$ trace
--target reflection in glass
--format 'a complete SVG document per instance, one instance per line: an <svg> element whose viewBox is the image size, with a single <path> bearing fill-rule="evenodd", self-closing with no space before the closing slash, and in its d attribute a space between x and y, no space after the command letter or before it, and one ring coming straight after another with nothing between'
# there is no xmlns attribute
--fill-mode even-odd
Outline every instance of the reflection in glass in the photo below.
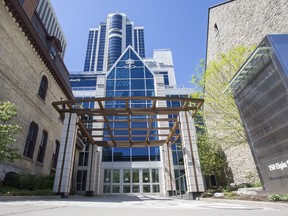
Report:
<svg viewBox="0 0 288 216"><path fill-rule="evenodd" d="M130 148L125 148L115 147L114 150L114 156L113 160L116 161L130 161Z"/></svg>
<svg viewBox="0 0 288 216"><path fill-rule="evenodd" d="M143 185L143 193L150 193L150 185Z"/></svg>
<svg viewBox="0 0 288 216"><path fill-rule="evenodd" d="M112 188L112 193L120 193L120 186L118 185L113 185Z"/></svg>
<svg viewBox="0 0 288 216"><path fill-rule="evenodd" d="M124 185L123 188L123 193L130 193L130 185Z"/></svg>
<svg viewBox="0 0 288 216"><path fill-rule="evenodd" d="M159 193L160 192L160 188L159 185L154 185L152 186L153 190L153 193Z"/></svg>
<svg viewBox="0 0 288 216"><path fill-rule="evenodd" d="M139 183L139 169L133 169L132 172L132 182L135 183Z"/></svg>
<svg viewBox="0 0 288 216"><path fill-rule="evenodd" d="M104 169L104 183L111 183L111 170L109 169Z"/></svg>
<svg viewBox="0 0 288 216"><path fill-rule="evenodd" d="M144 183L149 183L150 182L150 178L149 169L143 169L142 172L143 180L142 178L143 182Z"/></svg>
<svg viewBox="0 0 288 216"><path fill-rule="evenodd" d="M110 185L104 185L103 188L103 193L110 193L111 191Z"/></svg>
<svg viewBox="0 0 288 216"><path fill-rule="evenodd" d="M160 161L160 150L158 146L154 147L150 147L150 161Z"/></svg>
<svg viewBox="0 0 288 216"><path fill-rule="evenodd" d="M132 148L132 161L149 161L148 148L149 147L144 147L140 148ZM136 136L135 138L132 139L134 140L138 140L140 139L141 141L141 137L137 138Z"/></svg>
<svg viewBox="0 0 288 216"><path fill-rule="evenodd" d="M151 170L152 172L152 183L158 183L159 181L159 170L157 169L153 169Z"/></svg>
<svg viewBox="0 0 288 216"><path fill-rule="evenodd" d="M113 183L120 183L120 169L113 169Z"/></svg>
<svg viewBox="0 0 288 216"><path fill-rule="evenodd" d="M130 183L130 169L124 169L123 172L123 182L126 183Z"/></svg>
<svg viewBox="0 0 288 216"><path fill-rule="evenodd" d="M103 152L102 161L107 161L111 162L112 160L112 148L110 147L103 147Z"/></svg>
<svg viewBox="0 0 288 216"><path fill-rule="evenodd" d="M132 188L132 192L135 193L139 193L140 192L139 187L139 185L133 185Z"/></svg>

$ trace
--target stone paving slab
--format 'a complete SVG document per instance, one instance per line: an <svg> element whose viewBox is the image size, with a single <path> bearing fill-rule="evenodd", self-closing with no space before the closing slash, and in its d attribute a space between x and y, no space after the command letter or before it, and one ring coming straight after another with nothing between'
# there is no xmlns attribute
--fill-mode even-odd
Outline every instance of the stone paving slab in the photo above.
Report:
<svg viewBox="0 0 288 216"><path fill-rule="evenodd" d="M268 204L264 202L238 201L234 200L220 200L212 199L190 200L175 199L170 197L156 196L132 195L134 196L100 196L90 197L72 196L68 198L60 198L60 196L47 197L43 196L29 200L22 196L23 200L12 200L0 201L0 216L5 215L23 215L36 216L67 215L71 216L75 215L80 216L88 215L111 216L115 215L120 216L171 216L189 216L194 215L209 216L213 215L230 216L257 215L266 216L270 215L284 216L288 216L288 209L287 205L273 205L274 203Z"/></svg>

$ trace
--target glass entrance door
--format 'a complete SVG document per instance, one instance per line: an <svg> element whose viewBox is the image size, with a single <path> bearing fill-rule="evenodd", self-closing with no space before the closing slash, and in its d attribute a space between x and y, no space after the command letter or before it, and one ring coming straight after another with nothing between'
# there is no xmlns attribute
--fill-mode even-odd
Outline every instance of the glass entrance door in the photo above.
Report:
<svg viewBox="0 0 288 216"><path fill-rule="evenodd" d="M132 193L140 193L140 169L132 169Z"/></svg>
<svg viewBox="0 0 288 216"><path fill-rule="evenodd" d="M103 183L103 193L122 194L128 194L132 193L136 194L149 193L160 193L159 169L151 169L143 168L145 169L138 168L136 169L104 169L103 178L104 176Z"/></svg>

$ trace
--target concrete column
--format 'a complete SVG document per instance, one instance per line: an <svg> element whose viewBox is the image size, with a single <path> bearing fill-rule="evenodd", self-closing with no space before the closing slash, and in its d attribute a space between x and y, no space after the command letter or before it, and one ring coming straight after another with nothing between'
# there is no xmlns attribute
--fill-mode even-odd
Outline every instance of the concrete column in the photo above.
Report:
<svg viewBox="0 0 288 216"><path fill-rule="evenodd" d="M163 151L161 151L161 158L163 165L163 171L162 175L163 183L162 183L164 187L163 186L164 195L166 196L170 196L175 194L176 190L175 180L174 169L172 153L171 149L171 145L169 144L167 145L165 144L159 149ZM156 96L166 96L166 94L163 75L155 75L156 89ZM162 122L158 122L158 127L168 127L170 122L166 121L160 121ZM167 107L167 102L165 101L158 101L157 106L158 107ZM159 130L158 133L161 134L169 134L169 130ZM168 115L157 115L157 118L168 118ZM160 139L163 139L163 143L165 142L164 137L160 137Z"/></svg>
<svg viewBox="0 0 288 216"><path fill-rule="evenodd" d="M98 156L97 145L90 144L89 151L88 168L87 178L86 189L86 196L93 196L96 190L97 176L97 161Z"/></svg>
<svg viewBox="0 0 288 216"><path fill-rule="evenodd" d="M78 119L77 114L73 113L65 113L64 127L63 127L59 153L54 183L53 192L58 193L62 195L62 197L66 197L70 194L72 176L73 170L73 165L75 154L75 148L77 132L77 121Z"/></svg>
<svg viewBox="0 0 288 216"><path fill-rule="evenodd" d="M93 191L93 195L99 195L100 193L101 181L101 168L102 160L101 162L102 156L102 147L99 147L98 148L96 144L93 149L93 151L91 147L89 153L89 170L88 179L90 178L90 168L91 164L92 164L91 171L91 184ZM97 78L96 93L95 97L98 98L105 97L106 92L105 90L106 76L100 76ZM100 122L94 122L93 124L93 128L102 128L104 127L104 123ZM103 135L103 131L92 131L92 135ZM92 118L95 120L103 120L103 116L97 116ZM97 145L97 142L97 141L101 141L104 139L99 137L97 139L97 137L93 139L95 140ZM94 108L99 108L99 104L95 102ZM90 163L91 162L90 157L93 153L93 156L92 163ZM87 186L90 185L88 181ZM103 103L103 106L105 106L105 103Z"/></svg>
<svg viewBox="0 0 288 216"><path fill-rule="evenodd" d="M191 112L180 112L179 116L181 125L180 131L182 142L183 153L184 161L184 165L186 178L188 197L194 199L199 196L201 192L204 192L204 186L203 179L200 166L200 160L199 160L196 135L196 131L194 121Z"/></svg>

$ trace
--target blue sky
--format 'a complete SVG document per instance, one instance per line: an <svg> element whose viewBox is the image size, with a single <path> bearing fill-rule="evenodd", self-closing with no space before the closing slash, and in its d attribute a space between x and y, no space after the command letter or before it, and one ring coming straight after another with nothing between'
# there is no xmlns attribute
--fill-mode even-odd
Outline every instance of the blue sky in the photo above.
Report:
<svg viewBox="0 0 288 216"><path fill-rule="evenodd" d="M51 0L53 6L63 30L68 43L64 60L69 71L74 72L83 71L89 28L98 27L99 23L105 20L108 13L115 12L120 12L125 13L130 20L137 26L144 26L145 48L147 57L153 57L153 49L172 49L175 70L177 83L186 87L192 87L190 80L200 59L205 59L208 10L209 7L226 1L224 0L128 0L97 0L67 1Z"/></svg>

